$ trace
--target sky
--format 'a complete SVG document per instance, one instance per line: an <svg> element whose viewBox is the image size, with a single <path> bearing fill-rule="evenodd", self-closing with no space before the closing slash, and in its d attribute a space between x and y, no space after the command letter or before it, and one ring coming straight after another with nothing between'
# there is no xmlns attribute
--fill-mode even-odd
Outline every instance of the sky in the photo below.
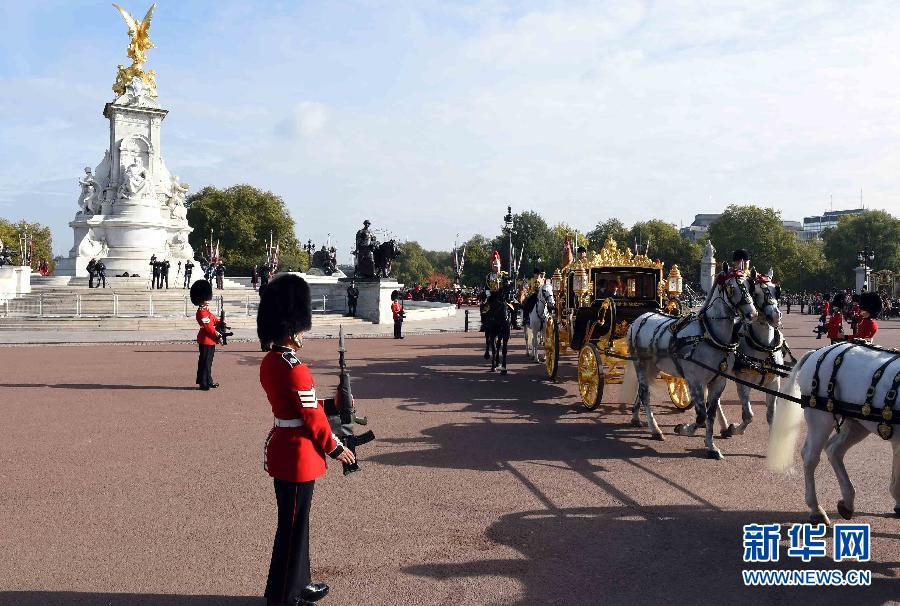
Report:
<svg viewBox="0 0 900 606"><path fill-rule="evenodd" d="M900 2L814 0L722 2L616 0L611 2L376 0L270 2L159 0L152 24L147 67L156 70L160 105L170 111L162 126L162 154L171 172L197 189L247 183L282 195L295 218L299 240L321 243L330 233L344 262L363 218L390 236L445 250L476 233L497 234L507 205L585 230L613 216L627 224L656 217L687 226L695 213L718 212L732 202L772 206L792 221L827 210L865 206L900 213ZM127 28L107 0L0 1L0 218L37 220L53 228L55 253L68 252L83 167L98 165L108 144L108 123L102 115L119 63L126 64ZM123 7L141 18L151 2L122 0Z"/></svg>

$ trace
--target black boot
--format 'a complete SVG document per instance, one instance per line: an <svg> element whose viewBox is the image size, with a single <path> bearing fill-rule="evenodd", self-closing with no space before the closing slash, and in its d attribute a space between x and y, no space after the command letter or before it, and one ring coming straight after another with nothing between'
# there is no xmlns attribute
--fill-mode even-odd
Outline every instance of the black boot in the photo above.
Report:
<svg viewBox="0 0 900 606"><path fill-rule="evenodd" d="M302 598L311 602L317 601L325 597L329 591L329 586L324 583L311 583L302 589L301 594Z"/></svg>

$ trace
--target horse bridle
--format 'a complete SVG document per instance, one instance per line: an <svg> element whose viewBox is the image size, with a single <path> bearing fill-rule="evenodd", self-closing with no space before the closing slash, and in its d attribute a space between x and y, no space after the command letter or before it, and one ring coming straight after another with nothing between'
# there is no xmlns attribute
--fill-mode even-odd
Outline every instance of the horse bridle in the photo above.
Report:
<svg viewBox="0 0 900 606"><path fill-rule="evenodd" d="M749 305L755 309L755 303L752 298L746 285L746 278L738 279L738 276L734 276L720 286L718 294L710 300L708 305L705 305L701 312L706 319L713 320L730 319L727 317L710 317L706 316L706 311L714 301L721 298L732 313L732 317L737 318L742 316L739 306L743 304ZM729 283L732 278L737 285L741 295L740 300L737 304L732 303L730 299L734 292L734 287Z"/></svg>

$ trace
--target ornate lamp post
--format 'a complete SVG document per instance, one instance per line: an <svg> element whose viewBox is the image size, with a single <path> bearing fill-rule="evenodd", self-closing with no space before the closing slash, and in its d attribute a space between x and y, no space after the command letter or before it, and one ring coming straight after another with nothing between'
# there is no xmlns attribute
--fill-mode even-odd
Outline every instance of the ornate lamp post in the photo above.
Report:
<svg viewBox="0 0 900 606"><path fill-rule="evenodd" d="M507 206L507 213L504 217L504 225L503 230L508 239L508 270L511 278L514 278L514 254L512 236L514 225L513 216L511 210L511 206Z"/></svg>
<svg viewBox="0 0 900 606"><path fill-rule="evenodd" d="M312 262L312 255L315 250L315 246L310 238L307 243L307 244L302 247L308 254L308 263L311 268Z"/></svg>
<svg viewBox="0 0 900 606"><path fill-rule="evenodd" d="M857 259L859 263L857 270L857 289L861 292L868 291L869 287L869 277L871 269L868 265L873 262L875 257L874 251L869 248L868 242L866 242L863 249L857 252ZM860 277L862 280L860 286Z"/></svg>

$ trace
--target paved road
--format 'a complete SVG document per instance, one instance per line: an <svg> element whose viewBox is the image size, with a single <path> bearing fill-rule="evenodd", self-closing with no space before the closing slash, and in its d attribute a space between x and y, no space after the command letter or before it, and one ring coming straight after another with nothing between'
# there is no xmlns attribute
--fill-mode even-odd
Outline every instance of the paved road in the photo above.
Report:
<svg viewBox="0 0 900 606"><path fill-rule="evenodd" d="M871 436L849 453L847 466L858 487L858 520L873 525L874 557L868 564L782 562L783 568L866 568L875 574L870 588L761 590L741 586L742 525L753 522L797 523L806 519L800 477L768 473L762 457L767 436L762 406L747 435L719 443L728 457L722 463L703 459L702 439L672 436L672 427L690 416L675 411L653 390L666 442L656 442L627 424L614 388L597 412L585 412L577 403L573 361L564 363L561 383L547 383L539 366L525 363L520 340L513 343L509 376L488 373L479 354L480 335L455 333L407 338L351 340L349 345L356 395L380 440L363 448L363 472L344 479L334 465L317 487L313 507L313 573L333 586L325 603L378 605L687 604L882 604L900 597L900 521L891 516L889 447ZM0 605L247 606L260 604L274 527L274 500L270 481L262 470L262 442L272 420L256 377L261 353L248 343L218 350L214 370L223 387L208 394L191 389L196 354L190 345L0 348L0 432ZM335 341L315 340L302 350L324 393L335 384ZM813 317L788 316L786 332L796 350L818 343L809 338ZM826 461L819 469L820 498L833 513L839 489ZM900 323L886 323L880 342L900 345ZM728 417L739 418L733 387L726 393Z"/></svg>

